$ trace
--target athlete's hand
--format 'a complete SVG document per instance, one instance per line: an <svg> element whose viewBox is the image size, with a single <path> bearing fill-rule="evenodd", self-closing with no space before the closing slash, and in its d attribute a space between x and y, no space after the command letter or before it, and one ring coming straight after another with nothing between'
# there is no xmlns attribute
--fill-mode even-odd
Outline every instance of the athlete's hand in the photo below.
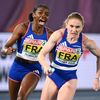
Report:
<svg viewBox="0 0 100 100"><path fill-rule="evenodd" d="M12 52L16 51L16 49L11 47L7 47L9 48L4 48L1 50L1 54L9 55L13 53Z"/></svg>
<svg viewBox="0 0 100 100"><path fill-rule="evenodd" d="M100 89L99 78L97 79L96 77L93 82L93 88L96 92L97 91Z"/></svg>
<svg viewBox="0 0 100 100"><path fill-rule="evenodd" d="M49 66L50 67L46 67L44 68L44 72L47 76L48 75L52 74L55 70L56 69L52 68Z"/></svg>

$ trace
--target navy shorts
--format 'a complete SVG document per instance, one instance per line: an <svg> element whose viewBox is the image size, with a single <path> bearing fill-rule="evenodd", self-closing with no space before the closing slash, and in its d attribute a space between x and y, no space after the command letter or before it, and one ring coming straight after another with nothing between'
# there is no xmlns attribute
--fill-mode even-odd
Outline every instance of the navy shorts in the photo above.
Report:
<svg viewBox="0 0 100 100"><path fill-rule="evenodd" d="M34 64L30 64L25 62L22 62L18 61L15 59L9 71L9 74L8 75L10 79L17 81L22 81L22 80L26 74L28 74L30 72L34 72L37 76L41 77L42 73L42 69L40 63L38 62L34 62Z"/></svg>
<svg viewBox="0 0 100 100"><path fill-rule="evenodd" d="M76 70L67 71L63 70L60 70L55 68L55 70L51 75L50 73L49 77L56 85L59 90L61 88L63 84L72 79L77 79Z"/></svg>

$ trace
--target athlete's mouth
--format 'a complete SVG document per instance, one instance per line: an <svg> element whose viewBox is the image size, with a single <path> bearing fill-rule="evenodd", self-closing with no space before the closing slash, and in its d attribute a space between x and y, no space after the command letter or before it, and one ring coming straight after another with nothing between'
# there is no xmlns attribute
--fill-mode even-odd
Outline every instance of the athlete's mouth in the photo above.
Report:
<svg viewBox="0 0 100 100"><path fill-rule="evenodd" d="M79 33L77 32L74 32L70 34L74 34L77 35Z"/></svg>
<svg viewBox="0 0 100 100"><path fill-rule="evenodd" d="M40 19L39 22L39 24L43 25L47 22L44 20Z"/></svg>

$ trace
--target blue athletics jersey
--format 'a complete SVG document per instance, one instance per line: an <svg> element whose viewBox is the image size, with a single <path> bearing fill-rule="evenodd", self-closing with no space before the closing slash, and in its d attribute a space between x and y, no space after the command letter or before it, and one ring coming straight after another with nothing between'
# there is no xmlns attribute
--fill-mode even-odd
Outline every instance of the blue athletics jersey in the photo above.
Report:
<svg viewBox="0 0 100 100"><path fill-rule="evenodd" d="M45 26L44 29L43 34L39 35L41 34L35 34L32 30L32 23L30 23L28 29L26 33L22 38L17 41L17 48L18 46L17 56L27 60L33 61L37 61L37 57L40 51L44 45L47 41L47 37L46 30Z"/></svg>
<svg viewBox="0 0 100 100"><path fill-rule="evenodd" d="M42 73L42 68L40 64L37 60L37 58L38 54L46 42L47 40L46 28L44 26L44 31L42 35L35 34L32 30L32 23L30 23L26 33L22 38L17 41L17 48L18 46L17 56L24 59L32 61L36 61L35 62L31 64L27 62L23 61L18 61L20 60L15 59L10 69L9 74L9 78L13 80L18 82L22 80L26 74L31 73L29 72L34 72L35 75L39 77L41 77Z"/></svg>
<svg viewBox="0 0 100 100"><path fill-rule="evenodd" d="M52 51L54 56L53 63L52 61L51 66L56 67L59 69L59 67L65 68L66 70L66 66L68 68L74 67L73 68L76 66L77 66L79 59L82 54L83 50L82 49L82 33L80 33L79 38L77 42L72 44L69 43L66 38L67 36L67 30L65 30L64 34L60 42L56 45Z"/></svg>

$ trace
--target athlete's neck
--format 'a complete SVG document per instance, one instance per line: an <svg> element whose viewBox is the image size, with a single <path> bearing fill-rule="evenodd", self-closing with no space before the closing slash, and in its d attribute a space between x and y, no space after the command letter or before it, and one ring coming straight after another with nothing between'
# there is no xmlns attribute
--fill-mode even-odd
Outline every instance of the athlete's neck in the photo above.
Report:
<svg viewBox="0 0 100 100"><path fill-rule="evenodd" d="M71 33L67 34L67 38L66 38L69 43L73 43L77 42L77 41L79 37L78 33L77 35L75 34L69 34Z"/></svg>
<svg viewBox="0 0 100 100"><path fill-rule="evenodd" d="M36 34L43 34L44 27L37 24L36 26L35 22L33 25L32 23L32 31Z"/></svg>

